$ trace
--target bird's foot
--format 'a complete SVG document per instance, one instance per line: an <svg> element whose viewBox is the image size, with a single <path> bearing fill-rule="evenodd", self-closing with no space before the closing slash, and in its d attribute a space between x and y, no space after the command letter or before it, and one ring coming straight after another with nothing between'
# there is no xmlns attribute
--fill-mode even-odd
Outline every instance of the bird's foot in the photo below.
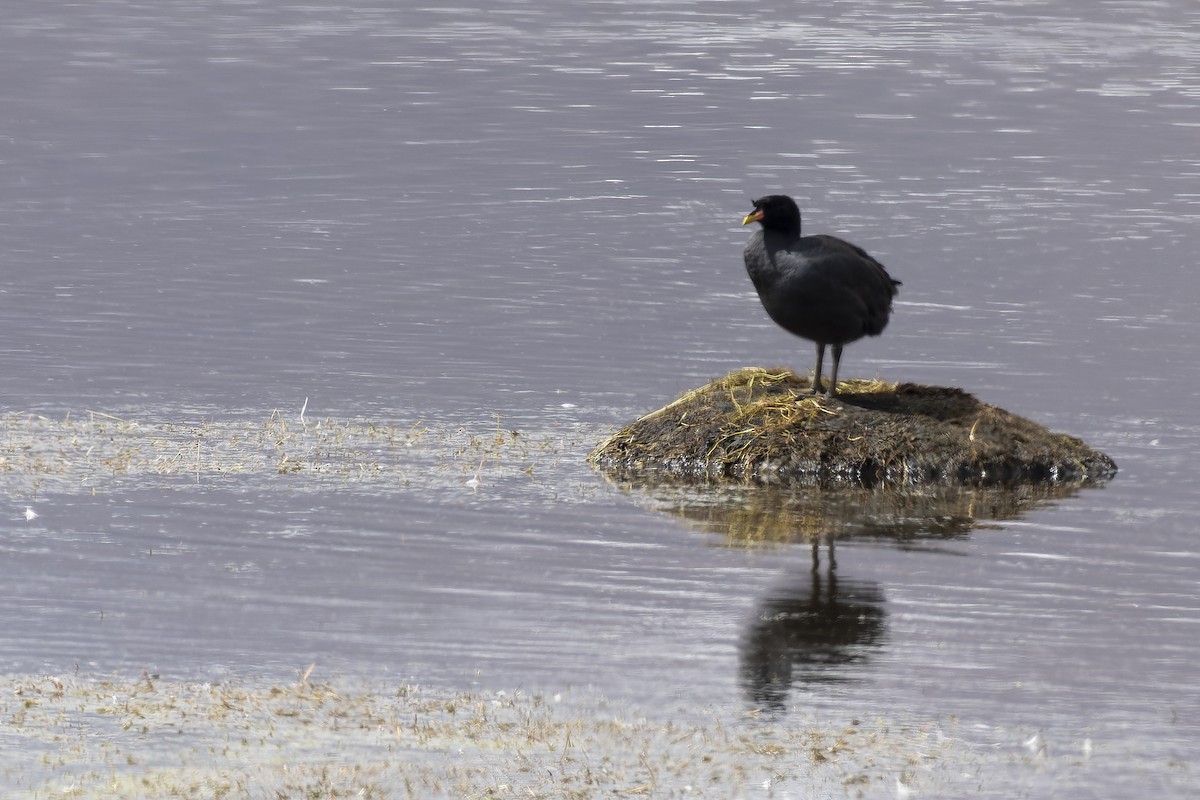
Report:
<svg viewBox="0 0 1200 800"><path fill-rule="evenodd" d="M811 389L811 393L815 396L823 396L827 398L833 398L837 396L836 385L831 382L822 388L822 384L814 384Z"/></svg>

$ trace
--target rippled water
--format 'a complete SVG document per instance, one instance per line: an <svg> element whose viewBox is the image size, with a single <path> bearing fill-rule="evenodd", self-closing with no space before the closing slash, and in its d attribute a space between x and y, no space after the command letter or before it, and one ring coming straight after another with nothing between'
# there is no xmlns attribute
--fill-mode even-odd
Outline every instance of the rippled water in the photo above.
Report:
<svg viewBox="0 0 1200 800"><path fill-rule="evenodd" d="M0 281L1 408L54 419L94 411L158 422L226 421L301 414L486 434L500 425L556 443L527 476L487 469L415 481L315 484L301 476L102 477L83 486L0 473L8 503L1 544L0 664L6 672L150 670L181 676L288 674L314 661L334 672L456 686L586 687L651 707L767 708L776 715L956 720L958 735L1008 754L1022 768L1007 786L1035 796L1176 796L1196 784L1200 594L1193 456L1199 448L1195 243L1200 226L1200 13L1190 3L964 2L775 4L514 2L427 8L235 2L109 3L11 9L0 32L3 277ZM904 283L888 332L848 348L843 375L954 385L1106 450L1122 468L1112 485L1058 498L956 498L948 517L881 510L863 494L821 494L798 503L847 535L813 572L808 544L746 545L746 528L810 530L767 493L714 494L610 485L581 459L614 426L730 369L751 364L810 367L811 348L771 325L740 265L748 198L775 190L799 197L808 230L838 233L866 247Z"/></svg>

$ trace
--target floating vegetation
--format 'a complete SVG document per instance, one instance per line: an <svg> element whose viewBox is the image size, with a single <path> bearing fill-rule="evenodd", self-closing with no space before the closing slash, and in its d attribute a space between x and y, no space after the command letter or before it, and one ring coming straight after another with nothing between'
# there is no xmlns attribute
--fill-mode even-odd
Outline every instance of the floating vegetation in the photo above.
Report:
<svg viewBox="0 0 1200 800"><path fill-rule="evenodd" d="M983 403L959 389L868 381L842 381L836 398L810 395L809 380L789 371L751 368L730 373L625 426L591 453L590 461L613 476L642 478L658 476L771 484L818 485L831 481L870 485L1009 485L1031 482L1102 482L1117 472L1113 460L1072 437L1060 434L998 408Z"/></svg>
<svg viewBox="0 0 1200 800"><path fill-rule="evenodd" d="M432 425L422 421L399 425L360 419L291 420L276 412L260 420L165 422L91 411L56 419L41 415L12 413L0 415L0 481L11 498L32 497L47 491L100 491L135 483L206 482L246 478L294 489L335 486L424 486L440 489L456 487L474 491L503 480L536 481L537 470L564 461L575 462L586 434L572 428L529 435L503 427L500 419L473 429Z"/></svg>
<svg viewBox="0 0 1200 800"><path fill-rule="evenodd" d="M743 719L721 720L710 710L694 710L679 721L661 722L599 699L498 692L448 692L407 685L372 687L310 681L311 666L296 682L280 685L178 682L146 674L136 677L27 676L0 679L0 781L11 798L337 798L640 797L736 797L751 785L806 796L890 796L898 779L918 789L943 788L965 772L978 771L977 754L940 725L891 723L871 717L781 725L752 709Z"/></svg>

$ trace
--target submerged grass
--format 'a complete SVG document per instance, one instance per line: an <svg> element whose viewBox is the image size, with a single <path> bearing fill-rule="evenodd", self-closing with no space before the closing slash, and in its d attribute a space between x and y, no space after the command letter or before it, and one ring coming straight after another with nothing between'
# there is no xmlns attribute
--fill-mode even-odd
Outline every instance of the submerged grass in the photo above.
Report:
<svg viewBox="0 0 1200 800"><path fill-rule="evenodd" d="M568 429L532 435L505 428L500 419L472 430L456 426L438 426L422 421L404 424L358 419L291 420L277 411L260 420L151 421L93 411L59 418L19 413L0 414L0 483L12 499L29 499L48 491L102 491L131 483L192 481L198 483L245 477L296 488L298 481L287 481L287 476L300 476L304 486L423 486L475 490L490 482L503 479L536 480L537 470L565 458L576 460L584 445L581 432Z"/></svg>
<svg viewBox="0 0 1200 800"><path fill-rule="evenodd" d="M601 699L483 692L455 693L408 685L379 689L312 682L305 676L291 684L270 686L173 682L145 674L135 679L50 676L6 678L0 686L0 782L12 798L381 798L603 797L628 796L729 798L742 795L748 787L787 788L814 796L860 796L891 792L899 779L917 786L945 769L959 769L967 754L938 724L907 726L849 716L841 723L781 726L752 712L742 720L724 721L708 713L691 714L688 722L655 722L634 709L614 707Z"/></svg>

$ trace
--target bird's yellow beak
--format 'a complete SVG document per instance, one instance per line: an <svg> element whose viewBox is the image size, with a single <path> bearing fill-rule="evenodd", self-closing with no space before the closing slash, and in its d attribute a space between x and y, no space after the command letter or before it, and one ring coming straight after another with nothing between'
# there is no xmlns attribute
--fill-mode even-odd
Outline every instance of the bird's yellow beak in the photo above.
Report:
<svg viewBox="0 0 1200 800"><path fill-rule="evenodd" d="M747 225L762 219L764 215L760 209L757 209L744 217L742 224Z"/></svg>

